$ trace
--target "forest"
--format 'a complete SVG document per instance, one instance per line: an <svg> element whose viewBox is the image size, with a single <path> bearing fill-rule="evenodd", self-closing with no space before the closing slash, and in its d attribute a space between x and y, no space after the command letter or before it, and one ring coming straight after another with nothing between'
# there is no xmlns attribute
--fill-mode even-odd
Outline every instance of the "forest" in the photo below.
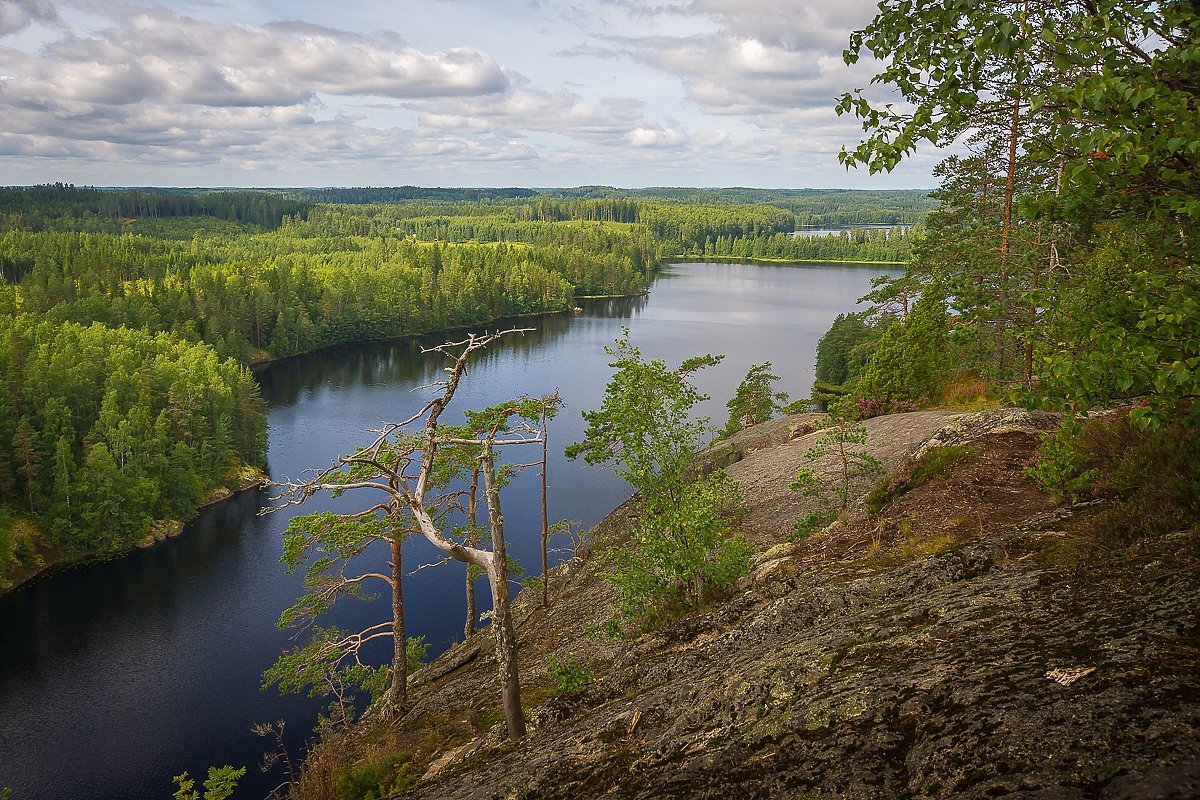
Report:
<svg viewBox="0 0 1200 800"><path fill-rule="evenodd" d="M214 487L231 484L243 465L262 467L265 456L264 412L249 366L334 345L455 329L515 316L566 311L579 298L643 293L655 271L669 259L712 255L789 260L905 261L913 233L932 202L920 191L880 192L663 189L630 191L598 187L542 192L508 189L357 189L213 191L198 189L102 189L56 184L0 189L0 588L48 564L111 555L138 543L155 520L187 520ZM793 237L799 225L896 224L896 229L852 229L833 236Z"/></svg>
<svg viewBox="0 0 1200 800"><path fill-rule="evenodd" d="M876 283L871 311L840 316L818 346L814 398L865 415L924 406L967 407L1010 401L1066 413L1062 430L1046 443L1036 472L1047 487L1063 495L1115 492L1144 499L1128 528L1193 523L1200 510L1197 396L1200 392L1200 17L1193 2L1135 5L1113 2L1030 4L996 2L948 7L887 7L850 41L847 64L867 54L891 59L875 81L896 87L910 107L876 107L858 92L842 96L837 110L861 119L867 137L840 153L845 164L875 172L889 171L924 141L939 145L959 140L963 151L938 165L937 207L914 234L906 273ZM1143 454L1135 475L1104 475L1087 453L1086 415L1095 408L1131 406L1129 435Z"/></svg>

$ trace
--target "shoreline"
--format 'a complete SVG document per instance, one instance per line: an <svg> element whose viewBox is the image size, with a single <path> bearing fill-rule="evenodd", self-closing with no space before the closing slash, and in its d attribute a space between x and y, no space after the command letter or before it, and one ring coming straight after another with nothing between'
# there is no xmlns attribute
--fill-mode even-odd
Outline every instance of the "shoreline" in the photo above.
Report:
<svg viewBox="0 0 1200 800"><path fill-rule="evenodd" d="M245 467L240 471L238 483L234 488L221 484L214 488L197 507L195 515L185 521L168 519L153 521L143 538L126 549L102 556L88 557L72 560L50 560L26 574L18 575L11 586L0 590L0 599L27 585L36 579L58 570L68 568L74 565L120 558L139 549L146 549L178 537L188 524L198 519L203 512L248 491L265 487L270 483L268 475L258 468Z"/></svg>
<svg viewBox="0 0 1200 800"><path fill-rule="evenodd" d="M244 364L253 373L257 373L274 365L291 359L320 353L340 347L386 342L395 342L439 334L463 331L507 320L516 320L536 317L575 313L576 301L631 298L649 295L651 291L647 288L634 293L606 295L582 295L573 297L569 306L556 310L549 310L497 317L473 323L419 332L406 333L378 338L353 340L331 344L282 356L254 358Z"/></svg>
<svg viewBox="0 0 1200 800"><path fill-rule="evenodd" d="M830 259L805 259L799 260L778 258L756 257L722 256L716 255L692 256L675 256L670 263L691 263L724 262L754 264L759 263L768 264L801 266L806 264L823 265L900 266L907 266L907 261L838 260Z"/></svg>

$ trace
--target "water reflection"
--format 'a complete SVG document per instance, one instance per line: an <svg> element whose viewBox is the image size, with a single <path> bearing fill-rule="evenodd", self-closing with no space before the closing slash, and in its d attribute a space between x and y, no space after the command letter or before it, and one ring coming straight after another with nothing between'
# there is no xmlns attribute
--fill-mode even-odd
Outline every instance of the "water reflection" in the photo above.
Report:
<svg viewBox="0 0 1200 800"><path fill-rule="evenodd" d="M356 385L406 384L414 386L425 385L440 378L441 361L425 356L421 351L466 336L466 330L408 338L334 347L322 352L286 359L259 370L256 375L272 407L294 405L307 393L323 388ZM532 327L532 331L503 339L475 357L483 363L493 363L507 359L518 353L530 354L570 332L573 324L579 318L629 319L642 312L650 301L648 294L636 297L579 300L580 313L568 312L531 318L511 318L487 325L486 330Z"/></svg>

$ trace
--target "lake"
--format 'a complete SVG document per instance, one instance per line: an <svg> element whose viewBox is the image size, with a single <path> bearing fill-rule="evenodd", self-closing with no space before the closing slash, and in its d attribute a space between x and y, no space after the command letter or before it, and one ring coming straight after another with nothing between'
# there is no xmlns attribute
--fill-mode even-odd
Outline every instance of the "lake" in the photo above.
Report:
<svg viewBox="0 0 1200 800"><path fill-rule="evenodd" d="M251 733L253 723L286 720L289 748L299 754L324 703L260 690L260 675L294 640L273 623L303 590L300 576L286 574L279 562L280 534L296 509L260 516L270 502L268 492L251 492L208 510L176 540L114 560L51 573L0 600L0 787L12 787L14 800L151 800L171 797L175 773L202 776L209 765L249 766L237 798L260 798L284 778L278 771L265 776L257 769L258 757L274 743ZM752 364L772 360L782 390L805 397L812 383L816 341L836 317L867 292L876 269L825 265L687 264L664 269L646 297L585 302L582 312L517 321L536 330L497 343L471 366L445 420L456 421L463 409L483 407L523 393L540 395L558 388L567 404L550 428L550 515L592 526L629 495L629 488L607 470L565 460L561 450L584 432L580 412L598 406L611 373L605 348L627 327L647 358L664 358L673 365L692 354L723 353L726 361L699 374L697 384L712 397L700 410L720 426L726 421L725 403ZM430 395L417 388L437 380L442 363L420 351L447 338L442 336L350 346L279 362L259 374L269 411L269 468L273 478L296 477L369 440L368 429L412 415ZM422 570L404 582L407 633L426 636L434 656L462 635L464 609L462 566L455 564ZM535 470L517 479L504 497L510 551L533 574L540 572L538 486ZM321 624L352 628L387 618L387 602L341 601ZM432 547L411 539L404 553L409 567L434 560ZM353 509L354 498L311 500L302 511ZM381 567L388 557L382 549L367 554Z"/></svg>

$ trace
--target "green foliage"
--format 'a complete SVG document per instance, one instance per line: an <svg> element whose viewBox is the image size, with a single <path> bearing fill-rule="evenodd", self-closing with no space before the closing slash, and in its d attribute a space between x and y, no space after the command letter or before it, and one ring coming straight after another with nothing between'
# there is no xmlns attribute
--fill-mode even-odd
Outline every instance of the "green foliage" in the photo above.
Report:
<svg viewBox="0 0 1200 800"><path fill-rule="evenodd" d="M781 255L786 249L813 247L852 256L907 248L904 232L858 230L812 243L789 236L794 225L912 224L931 206L922 192L854 192L815 190L618 190L596 187L540 193L523 190L423 190L418 188L219 192L180 190L100 191L60 184L0 190L0 507L34 517L68 559L108 553L131 546L151 519L191 517L204 496L236 463L263 464L266 442L262 408L252 376L229 360L244 363L356 341L388 338L480 323L505 316L563 310L578 296L638 293L668 254L723 251ZM354 206L312 205L334 197L352 199Z"/></svg>
<svg viewBox="0 0 1200 800"><path fill-rule="evenodd" d="M1037 143L1029 147L1043 158L1063 158L1063 195L1123 204L1132 214L1167 214L1200 219L1200 203L1194 196L1200 127L1192 107L1200 83L1195 42L1200 38L1200 15L1192 2L1134 4L1113 0L1028 5L1012 0L989 0L978 3L915 6L907 2L886 2L868 28L854 33L844 59L854 64L865 50L886 65L872 82L894 85L907 102L875 109L859 92L843 95L836 110L858 116L870 136L855 149L841 153L843 163L868 166L872 172L892 169L923 140L946 145L967 128L1008 120L1017 99L1041 122Z"/></svg>
<svg viewBox="0 0 1200 800"><path fill-rule="evenodd" d="M908 317L891 325L883 332L863 373L853 389L853 395L858 398L918 402L936 397L952 374L953 357L948 336L948 320L944 295L939 283L935 282L927 286Z"/></svg>
<svg viewBox="0 0 1200 800"><path fill-rule="evenodd" d="M796 521L789 536L789 541L797 541L808 537L830 525L837 517L837 511L833 508L827 506L808 512ZM794 490L798 488L805 492L812 483L810 478L801 472L788 487Z"/></svg>
<svg viewBox="0 0 1200 800"><path fill-rule="evenodd" d="M857 378L862 372L881 335L893 319L890 315L875 319L862 311L838 315L828 331L819 340L817 346L815 376L818 385L824 385L830 391Z"/></svg>
<svg viewBox="0 0 1200 800"><path fill-rule="evenodd" d="M847 508L852 497L852 481L883 474L883 464L864 448L868 440L868 430L860 423L852 418L848 404L835 404L819 423L825 434L804 452L803 458L810 466L832 455L835 477L831 488L812 466L802 467L789 484L790 489L817 500L820 507L801 518L793 528L792 540L806 537L826 526L835 519L839 511Z"/></svg>
<svg viewBox="0 0 1200 800"><path fill-rule="evenodd" d="M277 228L285 216L302 215L307 212L307 204L283 197L277 192L266 190L200 192L178 189L105 191L57 183L28 187L0 187L0 218L7 217L10 223L31 228L67 230L85 226L119 232L125 223L132 220L195 217L207 218L210 225L218 225L222 222L238 222L268 228Z"/></svg>
<svg viewBox="0 0 1200 800"><path fill-rule="evenodd" d="M648 630L679 613L729 589L748 570L751 547L740 537L730 537L730 518L737 511L729 506L738 501L736 484L719 470L712 475L680 486L675 493L677 504L646 513L633 524L631 538L634 546L614 548L601 553L609 566L603 576L618 589L617 616L621 623Z"/></svg>
<svg viewBox="0 0 1200 800"><path fill-rule="evenodd" d="M639 349L631 344L625 328L624 335L605 351L617 359L609 364L614 369L600 410L582 412L587 426L584 440L566 447L568 458L583 457L588 464L614 463L614 472L644 494L648 503L655 507L668 505L684 484L684 475L690 466L691 458L710 430L707 419L691 419L689 415L696 404L707 398L689 382L690 375L699 369L717 364L724 357L708 355L690 358L673 370L660 360L644 361Z"/></svg>
<svg viewBox="0 0 1200 800"><path fill-rule="evenodd" d="M174 778L178 788L173 796L176 800L227 800L233 793L239 781L246 774L246 768L235 769L228 765L221 767L209 767L207 776L203 784L203 795L195 789L195 781L191 779L186 771Z"/></svg>
<svg viewBox="0 0 1200 800"><path fill-rule="evenodd" d="M379 800L414 785L419 777L413 764L411 754L407 752L377 756L360 765L348 769L341 773L337 781L338 797L342 800Z"/></svg>
<svg viewBox="0 0 1200 800"><path fill-rule="evenodd" d="M872 489L865 498L866 507L871 514L877 514L900 497L948 471L972 453L968 448L955 445L928 448L919 458L907 464L896 472L883 478Z"/></svg>
<svg viewBox="0 0 1200 800"><path fill-rule="evenodd" d="M709 235L700 246L694 244L685 251L685 255L728 257L736 259L757 259L789 262L834 261L881 263L904 263L911 255L911 234L902 227L890 228L852 228L834 232L809 235L794 235L790 233L779 233L737 236Z"/></svg>
<svg viewBox="0 0 1200 800"><path fill-rule="evenodd" d="M589 685L595 681L595 675L588 669L584 663L572 656L562 659L552 656L547 657L548 675L554 684L554 694L559 695L571 692Z"/></svg>
<svg viewBox="0 0 1200 800"><path fill-rule="evenodd" d="M642 494L642 514L631 531L636 549L619 548L608 553L611 568L606 576L619 590L618 614L624 620L645 627L716 592L726 589L748 568L749 547L739 538L728 538L730 515L738 504L736 484L721 471L703 477L691 474L692 457L709 430L707 419L691 420L690 411L705 397L687 380L695 370L717 363L720 357L706 356L688 359L673 370L660 360L645 361L625 333L608 352L616 358L601 409L582 412L587 425L584 440L566 448L569 458L583 456L589 464L614 462L614 471Z"/></svg>
<svg viewBox="0 0 1200 800"><path fill-rule="evenodd" d="M1122 226L1105 235L1099 247L1082 266L1079 289L1062 297L1048 324L1048 343L1038 348L1041 382L1031 397L1057 408L1085 408L1109 398L1148 396L1151 402L1135 411L1135 421L1142 427L1162 425L1175 411L1180 402L1200 395L1200 274L1194 265L1180 268L1153 251L1145 238L1152 230Z"/></svg>
<svg viewBox="0 0 1200 800"><path fill-rule="evenodd" d="M265 414L256 384L246 367L219 358L211 348L137 330L50 323L25 314L0 318L0 442L10 443L10 449L0 449L0 505L21 510L38 521L56 547L70 559L117 552L137 543L154 519L185 518L195 514L203 491L221 483L232 463L262 464L265 454Z"/></svg>
<svg viewBox="0 0 1200 800"><path fill-rule="evenodd" d="M38 551L37 543L46 539L36 522L20 516L15 516L0 507L0 592L12 587L11 576L20 571L36 568L43 565L43 560Z"/></svg>
<svg viewBox="0 0 1200 800"><path fill-rule="evenodd" d="M1079 439L1080 448L1100 470L1100 489L1120 501L1107 505L1096 517L1085 524L1085 530L1097 541L1115 546L1135 546L1140 539L1191 529L1194 534L1200 521L1200 428L1195 415L1186 415L1159 426L1143 429L1133 419L1089 420Z"/></svg>
<svg viewBox="0 0 1200 800"><path fill-rule="evenodd" d="M1116 0L1031 4L1007 0L967 4L882 3L876 20L853 36L844 59L853 64L867 51L885 65L873 81L894 86L906 102L876 108L859 93L843 95L837 110L860 117L868 137L841 160L877 171L891 169L923 140L943 145L971 130L967 155L952 157L941 166L940 205L915 248L910 273L922 281L941 274L956 309L955 341L967 363L1003 386L1020 378L1029 401L1078 411L1105 400L1147 395L1151 402L1135 417L1139 426L1161 426L1198 392L1200 296L1196 254L1200 251L1200 120L1194 111L1200 88L1200 9L1192 2L1130 4Z"/></svg>
<svg viewBox="0 0 1200 800"><path fill-rule="evenodd" d="M1079 494L1090 489L1099 475L1098 468L1086 469L1087 455L1080 451L1078 442L1083 426L1081 420L1073 415L1069 415L1062 422L1058 430L1052 434L1044 434L1037 452L1035 463L1027 469L1027 474L1040 484L1043 488L1056 496L1074 502Z"/></svg>
<svg viewBox="0 0 1200 800"><path fill-rule="evenodd" d="M425 636L407 637L405 650L408 670L410 674L414 673L424 665L430 645Z"/></svg>
<svg viewBox="0 0 1200 800"><path fill-rule="evenodd" d="M733 396L727 403L730 417L721 435L728 436L742 429L771 419L774 413L782 409L788 397L787 392L776 392L772 390L772 383L781 379L772 373L772 363L768 361L763 363L752 365Z"/></svg>

